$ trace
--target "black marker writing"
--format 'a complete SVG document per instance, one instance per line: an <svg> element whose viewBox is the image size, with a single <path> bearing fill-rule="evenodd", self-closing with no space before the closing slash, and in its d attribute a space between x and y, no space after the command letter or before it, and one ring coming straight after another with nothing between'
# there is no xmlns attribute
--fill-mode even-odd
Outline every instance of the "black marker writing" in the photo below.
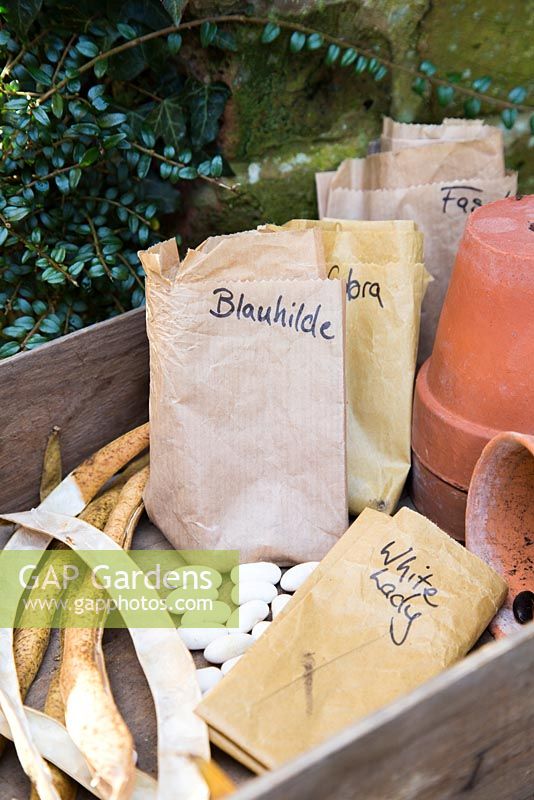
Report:
<svg viewBox="0 0 534 800"><path fill-rule="evenodd" d="M442 213L447 213L447 206L451 204L461 209L464 214L470 213L476 208L482 206L482 199L479 195L483 195L483 190L473 186L467 185L459 185L457 186L445 186L440 188L442 195ZM472 194L477 192L477 195Z"/></svg>
<svg viewBox="0 0 534 800"><path fill-rule="evenodd" d="M389 631L392 642L397 646L401 646L406 641L414 622L422 616L425 610L415 610L415 601L422 600L429 608L437 608L438 604L430 600L438 594L438 589L432 585L430 580L433 576L432 572L416 571L415 566L417 556L412 547L394 554L392 549L396 543L394 539L379 550L383 560L384 567L372 573L369 578L375 585L377 589L389 602L396 613L391 617ZM430 570L430 566L426 565L424 570Z"/></svg>
<svg viewBox="0 0 534 800"><path fill-rule="evenodd" d="M305 334L311 334L315 339L317 335L326 340L331 340L335 338L335 334L330 331L332 325L331 321L321 319L322 304L318 304L312 309L308 309L305 302L298 304L294 301L285 306L283 295L279 295L275 304L265 306L247 302L244 293L240 294L236 303L233 291L223 287L213 290L213 295L217 297L216 307L209 310L210 315L222 319L235 315L237 319L247 319L254 322L265 323L270 326L275 325L280 325Z"/></svg>
<svg viewBox="0 0 534 800"><path fill-rule="evenodd" d="M371 297L376 299L381 308L384 308L380 293L380 284L375 281L367 281L361 282L353 277L354 273L353 268L350 268L346 285L346 295L347 301L351 301L362 298ZM339 278L340 267L334 264L330 269L328 275L329 278Z"/></svg>

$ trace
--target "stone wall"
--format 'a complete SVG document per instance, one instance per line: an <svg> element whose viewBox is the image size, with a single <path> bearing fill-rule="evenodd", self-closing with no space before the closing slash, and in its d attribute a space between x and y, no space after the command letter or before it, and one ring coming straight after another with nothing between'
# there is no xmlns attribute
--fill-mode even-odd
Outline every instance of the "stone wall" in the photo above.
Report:
<svg viewBox="0 0 534 800"><path fill-rule="evenodd" d="M236 26L239 52L230 54L184 49L183 55L199 77L219 78L232 87L233 95L226 112L221 135L221 146L241 186L235 194L206 185L195 187L187 199L188 213L181 225L185 240L192 245L211 233L234 232L267 221L281 223L292 217L316 217L314 172L336 167L343 158L365 154L369 143L379 133L383 113L405 121L440 121L444 112L435 101L429 105L411 90L412 77L400 72L390 73L377 84L369 74L356 75L353 68L327 67L324 63L324 51L289 54L286 33L268 47L258 43L260 29L250 26ZM261 16L273 11L279 18L296 19L312 27L376 49L396 62L415 67L427 57L444 73L468 70L471 78L491 74L495 84L507 91L518 84L533 89L530 66L534 56L534 44L528 30L528 16L534 13L532 0L410 0L361 0L357 2L294 2L283 0L270 4L259 0L245 6ZM520 169L522 191L534 191L533 143L527 114L506 137L508 166ZM196 0L189 5L196 16L218 13L238 13L244 10L243 3ZM462 102L447 107L447 116L462 116ZM487 120L498 124L498 116Z"/></svg>

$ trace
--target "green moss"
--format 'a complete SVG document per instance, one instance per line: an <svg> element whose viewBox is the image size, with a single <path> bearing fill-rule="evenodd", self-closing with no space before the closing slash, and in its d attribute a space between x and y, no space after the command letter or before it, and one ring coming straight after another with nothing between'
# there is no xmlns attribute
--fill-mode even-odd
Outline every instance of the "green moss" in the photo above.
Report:
<svg viewBox="0 0 534 800"><path fill-rule="evenodd" d="M182 230L184 241L192 247L209 234L226 233L252 228L266 222L281 224L294 217L317 218L315 183L314 173L334 168L345 158L362 155L367 151L370 133L362 128L360 133L341 142L316 143L304 149L285 147L274 155L248 163L234 164L239 190L234 193L205 185L195 193L194 209L189 212L186 225Z"/></svg>

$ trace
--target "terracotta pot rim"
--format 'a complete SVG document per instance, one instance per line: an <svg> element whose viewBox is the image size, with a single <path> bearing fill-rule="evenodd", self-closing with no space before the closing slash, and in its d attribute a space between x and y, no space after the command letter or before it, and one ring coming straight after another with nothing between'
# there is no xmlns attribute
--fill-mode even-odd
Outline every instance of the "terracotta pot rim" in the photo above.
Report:
<svg viewBox="0 0 534 800"><path fill-rule="evenodd" d="M423 465L431 472L442 480L467 493L471 475L479 454L487 442L499 434L501 430L478 424L456 413L439 401L433 393L428 381L431 357L422 366L417 377L415 390L414 421L412 436L412 448ZM462 457L459 464L451 460L449 451L441 456L436 446L436 437L440 437L445 442L451 439L461 442L459 447ZM414 422L417 415L417 424Z"/></svg>

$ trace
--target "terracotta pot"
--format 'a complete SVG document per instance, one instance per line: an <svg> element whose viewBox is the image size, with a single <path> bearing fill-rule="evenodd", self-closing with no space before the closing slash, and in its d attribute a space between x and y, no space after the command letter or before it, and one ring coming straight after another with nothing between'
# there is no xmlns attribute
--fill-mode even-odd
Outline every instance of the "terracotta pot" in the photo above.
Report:
<svg viewBox="0 0 534 800"><path fill-rule="evenodd" d="M507 635L521 627L514 618L512 607L514 597L520 592L526 590L534 591L534 437L514 432L498 434L486 447L476 465L469 488L466 517L466 546L500 573L509 585L509 593L504 606L489 626L496 637Z"/></svg>
<svg viewBox="0 0 534 800"><path fill-rule="evenodd" d="M417 378L414 402L412 448L421 465L440 480L431 490L439 493L438 504L446 509L449 489L444 483L465 493L476 462L485 444L499 432L510 429L534 434L534 415L532 411L534 396L534 261L534 195L520 199L510 198L485 205L469 215L439 322L432 356L422 367ZM419 504L430 504L429 490L414 480L414 494L419 496Z"/></svg>
<svg viewBox="0 0 534 800"><path fill-rule="evenodd" d="M416 454L412 451L412 463L411 496L418 511L431 520L455 539L463 542L465 535L465 514L467 498L467 493L445 482L428 470L419 460Z"/></svg>

